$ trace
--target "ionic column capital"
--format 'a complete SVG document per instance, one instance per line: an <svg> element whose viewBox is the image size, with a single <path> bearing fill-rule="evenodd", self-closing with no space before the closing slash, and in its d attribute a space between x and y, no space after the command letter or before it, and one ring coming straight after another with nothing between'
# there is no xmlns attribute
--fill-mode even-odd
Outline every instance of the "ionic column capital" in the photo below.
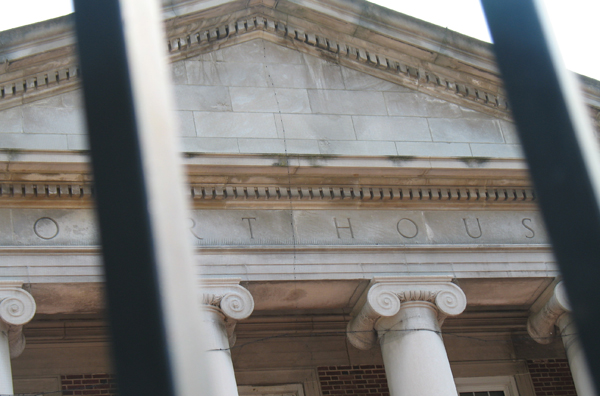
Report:
<svg viewBox="0 0 600 396"><path fill-rule="evenodd" d="M537 342L541 344L547 344L551 342L556 335L555 327L562 316L571 312L570 304L562 281L556 285L552 295L540 311L530 316L527 323L527 329L530 336Z"/></svg>
<svg viewBox="0 0 600 396"><path fill-rule="evenodd" d="M382 317L390 317L396 315L400 310L402 304L411 301L422 301L434 304L438 311L438 319L441 323L446 316L454 316L463 312L466 307L466 297L463 291L456 285L451 282L453 276L411 276L409 277L379 277L372 280L370 286L361 297L352 313L354 317L347 326L347 335L350 342L359 349L367 350L376 345L377 335L374 328L377 321Z"/></svg>
<svg viewBox="0 0 600 396"><path fill-rule="evenodd" d="M11 358L16 358L22 353L25 347L25 339L22 330L23 326L31 320L35 314L36 308L35 300L28 292L22 289L23 282L19 281L0 281L0 330L6 332L8 337Z"/></svg>
<svg viewBox="0 0 600 396"><path fill-rule="evenodd" d="M217 309L224 317L225 325L228 335L230 346L235 345L235 326L238 320L242 320L250 316L254 309L254 301L250 292L245 288L240 285L241 278L209 278L200 280L201 290L201 305L207 309Z"/></svg>

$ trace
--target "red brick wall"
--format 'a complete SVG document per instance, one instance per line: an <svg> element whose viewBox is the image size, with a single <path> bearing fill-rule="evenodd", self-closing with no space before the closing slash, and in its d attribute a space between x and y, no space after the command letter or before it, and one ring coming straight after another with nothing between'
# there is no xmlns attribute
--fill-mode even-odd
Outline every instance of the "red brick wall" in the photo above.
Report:
<svg viewBox="0 0 600 396"><path fill-rule="evenodd" d="M117 394L116 383L114 375L108 374L88 374L84 375L65 375L61 376L61 387L63 396L76 395L93 395L116 396Z"/></svg>
<svg viewBox="0 0 600 396"><path fill-rule="evenodd" d="M389 396L389 392L385 372L383 366L379 365L360 365L356 366L330 366L318 367L318 372L323 396L330 395L383 396Z"/></svg>
<svg viewBox="0 0 600 396"><path fill-rule="evenodd" d="M541 359L539 360L528 360L527 362L529 371L534 385L536 396L577 396L567 359Z"/></svg>

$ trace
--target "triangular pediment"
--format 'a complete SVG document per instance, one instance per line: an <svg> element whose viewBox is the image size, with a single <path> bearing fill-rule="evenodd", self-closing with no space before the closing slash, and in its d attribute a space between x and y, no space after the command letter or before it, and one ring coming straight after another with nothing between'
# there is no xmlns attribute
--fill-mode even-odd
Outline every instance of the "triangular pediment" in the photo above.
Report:
<svg viewBox="0 0 600 396"><path fill-rule="evenodd" d="M364 73L390 83L503 120L510 120L510 114L490 45L366 2L305 1L300 4L285 0L274 2L263 0L246 1L230 0L215 7L200 1L172 2L164 7L167 44L172 63L194 59L259 39L342 67L347 70ZM6 109L72 90L79 86L79 69L74 48L73 22L70 16L28 27L22 34L17 30L0 38L5 48L0 60L4 61L4 72L0 74L0 109ZM584 87L593 117L600 123L600 88L590 83Z"/></svg>
<svg viewBox="0 0 600 396"><path fill-rule="evenodd" d="M509 122L407 87L305 52L263 39L254 39L174 62L173 67L177 110L183 129L184 141L200 146L203 141L209 146L222 146L221 150L251 153L285 153L317 155L368 155L438 157L490 157L490 150L499 151L503 156L520 157L513 126Z"/></svg>

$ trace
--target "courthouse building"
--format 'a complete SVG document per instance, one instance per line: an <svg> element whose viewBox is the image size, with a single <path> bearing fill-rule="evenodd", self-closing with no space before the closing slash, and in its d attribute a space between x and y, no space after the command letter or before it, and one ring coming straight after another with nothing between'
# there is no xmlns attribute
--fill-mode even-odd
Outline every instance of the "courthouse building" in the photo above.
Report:
<svg viewBox="0 0 600 396"><path fill-rule="evenodd" d="M223 339L221 367L224 394L269 395L453 395L525 396L568 395L591 395L564 293L516 134L491 45L360 0L170 0L163 8L176 101L180 140L189 183L187 190L193 209L189 221L189 237L195 247L195 265L205 284L198 297L215 322L215 339ZM113 395L116 391L106 327L101 256L93 207L94 189L90 169L72 15L0 32L0 393ZM596 129L600 129L600 83L580 76L583 96Z"/></svg>

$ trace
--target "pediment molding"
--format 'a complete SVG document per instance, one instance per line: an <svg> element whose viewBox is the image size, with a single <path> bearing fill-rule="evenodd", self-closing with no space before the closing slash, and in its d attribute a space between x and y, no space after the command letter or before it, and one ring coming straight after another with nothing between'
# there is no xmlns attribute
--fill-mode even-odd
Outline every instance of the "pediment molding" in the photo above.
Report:
<svg viewBox="0 0 600 396"><path fill-rule="evenodd" d="M438 65L430 64L425 60L357 38L307 23L303 26L298 26L286 21L286 18L260 14L255 14L236 20L222 22L215 26L198 28L193 22L188 25L189 29L169 36L168 45L171 59L175 61L199 55L220 48L259 38L303 52L374 76L457 104L501 118L510 120L507 99L501 86L491 81L479 79L472 75L462 75L455 70L446 70ZM460 77L470 80L471 84L462 81Z"/></svg>

